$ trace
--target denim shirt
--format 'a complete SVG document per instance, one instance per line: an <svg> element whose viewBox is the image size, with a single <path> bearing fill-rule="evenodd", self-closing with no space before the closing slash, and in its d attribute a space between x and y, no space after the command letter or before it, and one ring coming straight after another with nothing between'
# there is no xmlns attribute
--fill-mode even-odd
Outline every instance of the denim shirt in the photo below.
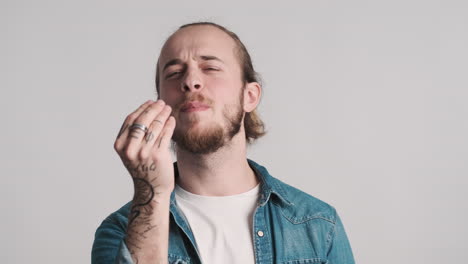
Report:
<svg viewBox="0 0 468 264"><path fill-rule="evenodd" d="M354 264L353 254L342 223L335 209L326 203L303 192L271 176L264 167L248 159L250 166L255 172L260 181L260 196L253 217L253 242L254 246L255 262L261 264L273 263L296 264L320 263L335 264ZM131 204L131 201L104 220L95 233L95 239L92 250L92 263L133 263L130 253L124 241ZM201 263L194 236L187 221L176 205L175 192L172 192L170 200L170 217L168 262L176 264ZM174 164L177 178L177 167L175 162Z"/></svg>

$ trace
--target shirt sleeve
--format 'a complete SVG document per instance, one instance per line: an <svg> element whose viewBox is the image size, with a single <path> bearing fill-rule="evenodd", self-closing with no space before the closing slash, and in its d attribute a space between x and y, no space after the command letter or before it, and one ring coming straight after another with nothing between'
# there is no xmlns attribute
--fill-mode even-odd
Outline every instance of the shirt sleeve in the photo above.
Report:
<svg viewBox="0 0 468 264"><path fill-rule="evenodd" d="M126 230L128 221L127 217L122 214L119 211L112 214L103 221L96 231L95 238L92 249L91 260L92 258L91 264L107 264L112 263L125 264L129 264L133 263L130 253L125 243Z"/></svg>
<svg viewBox="0 0 468 264"><path fill-rule="evenodd" d="M342 223L340 217L336 213L336 222L334 228L331 245L328 254L328 262L326 263L333 264L353 264L355 263L351 247Z"/></svg>

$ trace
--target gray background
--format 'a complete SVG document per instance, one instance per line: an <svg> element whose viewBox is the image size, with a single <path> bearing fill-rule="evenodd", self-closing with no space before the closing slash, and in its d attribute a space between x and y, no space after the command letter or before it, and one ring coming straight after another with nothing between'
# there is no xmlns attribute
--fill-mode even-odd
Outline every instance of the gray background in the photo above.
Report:
<svg viewBox="0 0 468 264"><path fill-rule="evenodd" d="M210 20L223 24L238 34L250 50L257 70L262 74L265 86L260 111L270 133L250 148L249 157L265 165L273 175L335 206L341 214L358 263L461 263L468 259L468 207L467 203L468 149L468 84L468 5L466 1L310 1L301 3L292 1L270 2L175 1L166 3L154 1L34 1L2 1L0 8L1 140L2 182L0 192L1 216L0 235L2 263L88 263L95 229L106 216L131 199L133 193L131 180L111 146L125 116L146 100L155 98L153 75L159 49L167 36L181 24L201 20Z"/></svg>

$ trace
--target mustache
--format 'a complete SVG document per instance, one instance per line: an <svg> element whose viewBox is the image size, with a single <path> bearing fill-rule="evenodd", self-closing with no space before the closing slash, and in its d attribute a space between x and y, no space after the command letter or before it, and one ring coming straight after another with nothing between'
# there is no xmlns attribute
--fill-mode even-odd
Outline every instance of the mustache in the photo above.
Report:
<svg viewBox="0 0 468 264"><path fill-rule="evenodd" d="M194 94L185 94L181 101L179 102L175 105L175 109L178 111L186 104L193 102L199 102L207 105L211 107L213 104L213 100L207 98L201 94L200 93L196 93Z"/></svg>

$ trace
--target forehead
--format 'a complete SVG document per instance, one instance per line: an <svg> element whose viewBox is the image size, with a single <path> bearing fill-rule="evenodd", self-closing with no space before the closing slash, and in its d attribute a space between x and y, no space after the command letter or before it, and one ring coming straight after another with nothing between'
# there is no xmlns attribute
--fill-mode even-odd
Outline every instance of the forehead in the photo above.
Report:
<svg viewBox="0 0 468 264"><path fill-rule="evenodd" d="M235 59L235 51L236 45L233 39L228 34L213 26L205 25L200 26L191 26L179 30L172 35L166 42L162 48L159 61L161 66L162 65L169 60L176 58L184 60L189 56L193 56L195 57L208 55L211 56L215 56L224 60L229 61Z"/></svg>

